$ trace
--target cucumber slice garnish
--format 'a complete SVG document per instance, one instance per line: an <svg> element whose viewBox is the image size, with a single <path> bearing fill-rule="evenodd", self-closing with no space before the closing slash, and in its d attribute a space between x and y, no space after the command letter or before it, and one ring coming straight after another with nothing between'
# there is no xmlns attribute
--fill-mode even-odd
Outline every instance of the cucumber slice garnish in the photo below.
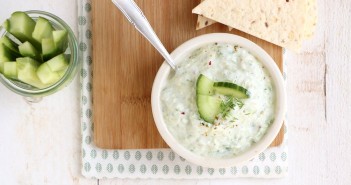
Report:
<svg viewBox="0 0 351 185"><path fill-rule="evenodd" d="M196 92L197 94L208 95L212 95L214 94L213 87L214 82L205 76L206 75L201 74L198 78L197 80L196 87Z"/></svg>
<svg viewBox="0 0 351 185"><path fill-rule="evenodd" d="M240 99L244 99L249 98L249 94L248 90L236 84L228 82L215 82L213 86L214 88L215 93L224 95L229 96Z"/></svg>
<svg viewBox="0 0 351 185"><path fill-rule="evenodd" d="M51 70L55 72L60 71L64 69L68 66L68 61L66 59L64 54L61 54L53 58L48 61L47 62L47 63Z"/></svg>
<svg viewBox="0 0 351 185"><path fill-rule="evenodd" d="M196 92L197 94L208 95L212 95L214 94L213 87L214 82L205 76L206 75L201 74L198 78L196 82Z"/></svg>
<svg viewBox="0 0 351 185"><path fill-rule="evenodd" d="M4 62L3 65L3 73L5 77L12 79L17 79L17 63L15 62Z"/></svg>
<svg viewBox="0 0 351 185"><path fill-rule="evenodd" d="M216 117L220 112L221 100L218 98L214 96L211 96L198 94L196 100L199 114L202 119L207 122L212 123L215 121Z"/></svg>
<svg viewBox="0 0 351 185"><path fill-rule="evenodd" d="M5 21L3 25L5 29L19 40L22 42L28 41L30 42L37 47L40 47L40 44L32 37L32 33L35 27L35 21L29 17L26 13L22 12L14 12L11 16L7 21Z"/></svg>
<svg viewBox="0 0 351 185"><path fill-rule="evenodd" d="M53 72L48 65L46 61L45 63L41 64L39 68L38 68L36 73L40 80L43 84L48 85L52 84L60 80L60 77L58 73L57 72Z"/></svg>
<svg viewBox="0 0 351 185"><path fill-rule="evenodd" d="M27 41L17 47L19 48L19 50L20 54L25 57L30 57L39 61L43 60L41 58L41 57L40 53L37 50L30 42Z"/></svg>
<svg viewBox="0 0 351 185"><path fill-rule="evenodd" d="M201 74L198 78L196 84L196 101L200 117L207 122L212 123L214 122L215 118L220 111L220 109L221 101L217 98L213 96L210 96L214 94L213 87L214 82L205 76Z"/></svg>
<svg viewBox="0 0 351 185"><path fill-rule="evenodd" d="M215 82L205 76L201 74L197 79L196 88L196 101L200 117L206 122L213 123L218 115L220 114L224 117L229 113L230 109L234 108L237 104L241 108L243 104L238 99L248 98L249 94L246 89L238 85L228 82ZM218 94L227 96L228 101L226 102L213 94Z"/></svg>
<svg viewBox="0 0 351 185"><path fill-rule="evenodd" d="M42 43L42 39L48 38L52 38L52 31L54 30L50 22L46 19L42 17L39 17L37 20L35 27L32 34L33 39L35 39L38 43Z"/></svg>
<svg viewBox="0 0 351 185"><path fill-rule="evenodd" d="M56 30L52 32L54 42L57 49L63 52L65 51L68 45L68 32L65 30Z"/></svg>

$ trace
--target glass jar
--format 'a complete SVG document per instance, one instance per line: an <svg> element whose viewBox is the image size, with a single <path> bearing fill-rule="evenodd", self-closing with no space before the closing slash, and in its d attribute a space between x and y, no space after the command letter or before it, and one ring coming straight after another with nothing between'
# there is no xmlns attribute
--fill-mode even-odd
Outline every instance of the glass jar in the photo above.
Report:
<svg viewBox="0 0 351 185"><path fill-rule="evenodd" d="M59 81L52 85L43 89L39 89L24 83L6 78L4 75L0 74L0 79L1 83L5 85L9 89L14 92L25 97L28 100L34 102L41 99L42 97L50 95L62 89L68 85L73 79L81 67L81 63L79 59L79 55L78 51L77 40L72 30L63 20L56 16L50 13L36 10L26 11L26 12L32 19L36 20L40 17L43 17L50 21L53 26L55 30L60 30L65 29L68 33L68 47L64 53L65 54L70 56L68 69L64 75ZM8 33L4 28L0 26L0 37L6 35L11 38L14 37Z"/></svg>

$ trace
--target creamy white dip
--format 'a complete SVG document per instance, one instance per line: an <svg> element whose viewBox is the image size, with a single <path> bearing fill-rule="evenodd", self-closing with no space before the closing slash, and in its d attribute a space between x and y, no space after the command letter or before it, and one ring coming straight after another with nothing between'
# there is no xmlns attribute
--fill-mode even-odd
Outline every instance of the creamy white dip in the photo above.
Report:
<svg viewBox="0 0 351 185"><path fill-rule="evenodd" d="M254 143L261 139L269 126L274 121L275 105L275 93L270 76L260 62L251 54L245 49L231 44L219 43L214 43L202 47L194 51L178 63L178 69L175 75L167 81L161 95L163 117L168 129L177 140L186 148L193 152L202 156L218 158L225 158L234 156L246 150ZM217 120L214 124L208 123L200 118L196 102L196 81L200 74L202 74L215 81L231 82L246 88L250 93L250 98L241 100L244 104L242 108L234 107L224 119Z"/></svg>

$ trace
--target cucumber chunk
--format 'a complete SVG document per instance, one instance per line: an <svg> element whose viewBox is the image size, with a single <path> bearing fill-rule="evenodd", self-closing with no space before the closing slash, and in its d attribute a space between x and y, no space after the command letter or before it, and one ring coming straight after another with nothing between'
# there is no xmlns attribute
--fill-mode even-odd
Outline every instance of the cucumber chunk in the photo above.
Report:
<svg viewBox="0 0 351 185"><path fill-rule="evenodd" d="M33 45L37 47L39 46L40 48L40 44L32 37L32 33L35 27L36 22L25 13L23 12L14 12L11 16L9 20L4 22L4 28L19 40L22 42L28 41L32 43Z"/></svg>
<svg viewBox="0 0 351 185"><path fill-rule="evenodd" d="M6 19L2 25L2 28L3 26L5 30L9 30L10 28L10 23L9 19Z"/></svg>
<svg viewBox="0 0 351 185"><path fill-rule="evenodd" d="M55 72L65 69L68 65L68 61L66 59L64 54L61 54L53 58L48 61L47 62L47 63L51 70Z"/></svg>
<svg viewBox="0 0 351 185"><path fill-rule="evenodd" d="M38 69L39 64L38 62L29 57L24 57L26 58L17 58L17 60L18 80L19 80L32 86L38 88L44 88L48 86L44 84L43 84L38 77L36 73L37 67Z"/></svg>
<svg viewBox="0 0 351 185"><path fill-rule="evenodd" d="M20 54L18 50L18 45L8 37L6 35L1 38L0 39L0 44L4 44L6 46L11 50L11 54L15 56L16 57L20 57Z"/></svg>
<svg viewBox="0 0 351 185"><path fill-rule="evenodd" d="M196 92L197 94L208 95L212 95L214 94L213 87L214 82L202 74L198 77L196 85Z"/></svg>
<svg viewBox="0 0 351 185"><path fill-rule="evenodd" d="M4 62L3 65L3 73L5 77L12 79L17 79L17 63L15 62Z"/></svg>
<svg viewBox="0 0 351 185"><path fill-rule="evenodd" d="M45 63L41 64L37 70L37 75L42 83L46 85L49 85L54 83L61 79L58 73L52 71L46 61Z"/></svg>
<svg viewBox="0 0 351 185"><path fill-rule="evenodd" d="M4 70L4 64L5 62L0 61L0 73L3 74Z"/></svg>
<svg viewBox="0 0 351 185"><path fill-rule="evenodd" d="M32 34L33 39L35 39L38 43L42 43L42 39L48 38L52 38L52 31L54 30L50 22L46 19L42 17L39 17L36 22L34 30Z"/></svg>
<svg viewBox="0 0 351 185"><path fill-rule="evenodd" d="M68 32L65 30L57 30L52 32L53 37L56 48L62 52L66 52L65 51L68 45Z"/></svg>
<svg viewBox="0 0 351 185"><path fill-rule="evenodd" d="M57 72L61 79L63 76L64 76L68 68L68 65L67 67L59 71L57 71Z"/></svg>
<svg viewBox="0 0 351 185"><path fill-rule="evenodd" d="M39 61L43 60L41 58L41 57L40 53L37 50L31 43L27 41L28 42L25 42L18 47L19 49L20 54L24 57L30 57Z"/></svg>
<svg viewBox="0 0 351 185"><path fill-rule="evenodd" d="M15 60L15 56L12 55L11 49L6 46L7 45L1 44L0 45L0 61L4 62L9 61L13 61Z"/></svg>
<svg viewBox="0 0 351 185"><path fill-rule="evenodd" d="M15 56L13 56L13 55L10 48L9 48L5 45L3 44L4 43L0 44L0 73L3 73L4 66L4 62L13 61L15 60Z"/></svg>
<svg viewBox="0 0 351 185"><path fill-rule="evenodd" d="M228 82L216 82L212 85L214 86L215 93L222 94L222 95L231 96L236 98L243 99L249 98L249 94L248 90L236 84Z"/></svg>
<svg viewBox="0 0 351 185"><path fill-rule="evenodd" d="M4 63L6 62L0 61L0 73L3 73Z"/></svg>
<svg viewBox="0 0 351 185"><path fill-rule="evenodd" d="M215 121L216 117L220 112L221 100L218 98L214 96L209 96L205 95L197 94L196 100L199 114L202 119L207 122L212 123Z"/></svg>
<svg viewBox="0 0 351 185"><path fill-rule="evenodd" d="M35 69L35 70L39 67L40 63L33 59L29 57L24 57L20 58L17 58L16 60L18 69L20 70L30 67Z"/></svg>
<svg viewBox="0 0 351 185"><path fill-rule="evenodd" d="M53 57L57 54L57 49L55 45L54 40L51 38L45 38L47 39L42 39L42 56L44 61L45 61Z"/></svg>

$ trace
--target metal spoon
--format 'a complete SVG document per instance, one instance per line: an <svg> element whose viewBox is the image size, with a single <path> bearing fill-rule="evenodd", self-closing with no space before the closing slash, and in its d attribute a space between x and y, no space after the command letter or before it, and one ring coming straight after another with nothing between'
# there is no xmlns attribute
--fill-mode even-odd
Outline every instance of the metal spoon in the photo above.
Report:
<svg viewBox="0 0 351 185"><path fill-rule="evenodd" d="M150 25L148 21L141 10L136 4L133 0L112 0L112 1L117 7L125 16L135 27L158 51L164 58L170 66L172 68L176 71L176 67L174 62L170 55L161 42Z"/></svg>

